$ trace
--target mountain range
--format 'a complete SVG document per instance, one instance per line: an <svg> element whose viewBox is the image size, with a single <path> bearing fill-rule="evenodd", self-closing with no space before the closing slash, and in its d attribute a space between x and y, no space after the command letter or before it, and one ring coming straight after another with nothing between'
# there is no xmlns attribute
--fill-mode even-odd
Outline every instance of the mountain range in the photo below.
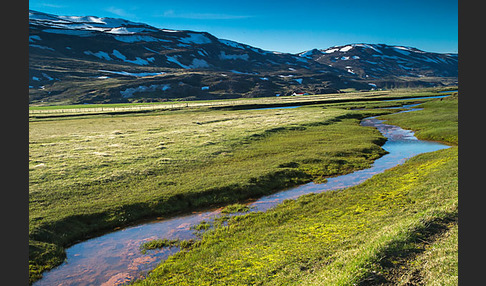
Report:
<svg viewBox="0 0 486 286"><path fill-rule="evenodd" d="M60 16L29 10L29 101L33 104L67 104L211 99L247 97L261 97L278 95L335 93L350 89L362 91L385 88L423 86L437 86L457 84L458 70L458 55L426 52L412 47L359 43L322 49L315 49L295 54L268 51L226 39L220 39L208 33L183 30L160 29L146 24L120 19L89 16Z"/></svg>

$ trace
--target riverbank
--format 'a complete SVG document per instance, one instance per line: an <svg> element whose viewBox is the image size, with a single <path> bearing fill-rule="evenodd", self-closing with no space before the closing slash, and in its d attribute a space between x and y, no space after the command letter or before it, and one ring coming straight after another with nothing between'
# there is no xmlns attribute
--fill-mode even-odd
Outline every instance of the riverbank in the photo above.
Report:
<svg viewBox="0 0 486 286"><path fill-rule="evenodd" d="M79 240L150 217L168 216L181 211L189 211L218 204L225 204L274 192L287 187L367 167L384 152L379 147L385 140L377 131L359 126L359 120L366 116L389 112L381 111L362 112L320 107L303 107L298 109L243 111L194 110L166 112L140 116L111 116L91 118L30 122L29 167L29 244L31 282L39 278L43 271L61 263L64 258L64 248Z"/></svg>
<svg viewBox="0 0 486 286"><path fill-rule="evenodd" d="M146 217L166 216L178 211L190 210L220 203L226 203L270 193L283 188L313 180L322 181L327 177L364 168L384 153L379 147L384 139L376 130L360 127L358 123L361 118L390 111L355 111L319 106L285 110L231 111L198 110L165 112L140 116L123 116L31 122L30 145L30 265L31 281L39 278L41 271L60 263L64 256L63 248L94 233L122 226Z"/></svg>
<svg viewBox="0 0 486 286"><path fill-rule="evenodd" d="M265 213L254 213L226 220L227 226L220 225L205 234L201 242L190 250L179 252L165 261L144 280L140 281L134 285L251 285L257 283L263 285L373 285L385 282L400 286L402 276L422 280L426 277L450 282L442 285L453 285L457 280L457 244L449 246L452 251L450 266L444 271L429 271L427 257L435 248L435 243L452 231L457 221L457 147L417 156L405 164L378 175L358 186L345 190L305 196L293 201L289 201ZM436 262L441 270L445 267Z"/></svg>
<svg viewBox="0 0 486 286"><path fill-rule="evenodd" d="M441 285L456 285L458 280L457 255L458 175L457 146L447 149L415 156L404 164L377 175L358 186L343 190L304 196L294 201L287 201L276 208L263 213L254 213L226 219L224 223L205 233L201 241L190 250L177 253L165 261L144 280L138 281L135 285L251 285L257 283L261 285L374 285L382 283L397 285L437 283ZM410 121L418 113L426 114L429 120L420 128L426 134L440 134L440 130L448 130L447 143L454 145L457 141L457 97L423 104L424 110L385 116L403 121ZM434 115L442 119L439 127ZM449 114L448 119L444 119L444 114Z"/></svg>
<svg viewBox="0 0 486 286"><path fill-rule="evenodd" d="M453 145L458 145L458 95L456 94L444 98L424 103L419 106L424 109L413 113L413 117L403 113L379 117L386 120L389 124L398 125L406 129L415 130L416 137L423 140L442 142Z"/></svg>

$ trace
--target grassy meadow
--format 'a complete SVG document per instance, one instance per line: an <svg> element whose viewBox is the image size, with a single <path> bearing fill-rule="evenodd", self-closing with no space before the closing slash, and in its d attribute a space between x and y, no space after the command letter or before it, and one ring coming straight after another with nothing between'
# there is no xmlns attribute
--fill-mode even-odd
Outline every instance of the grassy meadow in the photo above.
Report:
<svg viewBox="0 0 486 286"><path fill-rule="evenodd" d="M229 203L270 193L286 187L364 168L385 152L379 147L385 140L377 130L359 126L359 118L377 113L318 107L302 107L297 109L230 111L204 109L171 111L136 115L100 116L32 121L29 126L29 201L30 267L32 280L37 279L42 271L60 263L64 259L63 248L80 239L148 217L163 216L216 204Z"/></svg>
<svg viewBox="0 0 486 286"><path fill-rule="evenodd" d="M405 113L387 116L383 116L382 118L388 120L388 123L398 125L406 129L415 130L416 137L423 140L437 141L457 145L458 143L458 94L438 100L430 101L423 104L419 107L425 109L414 112L413 116L410 116Z"/></svg>
<svg viewBox="0 0 486 286"><path fill-rule="evenodd" d="M403 277L408 275L407 280L426 278L433 281L437 278L451 282L435 285L457 285L457 244L452 243L444 248L450 253L446 260L450 264L444 273L441 259L430 267L428 256L443 256L433 249L436 236L440 236L443 230L455 226L457 216L457 147L428 154L420 155L401 166L376 176L360 185L346 190L304 196L294 201L288 201L265 213L252 213L227 219L227 226L220 225L204 234L201 242L197 243L188 251L182 251L166 260L144 280L138 281L136 285L378 285L385 282L389 285L407 285ZM457 238L457 232L451 236ZM449 237L442 239L448 241Z"/></svg>
<svg viewBox="0 0 486 286"><path fill-rule="evenodd" d="M216 110L204 108L158 111L143 113L33 119L29 125L29 267L31 283L40 278L42 272L61 263L65 257L64 248L82 239L148 218L173 215L177 213L215 205L228 204L274 192L283 188L311 181L323 181L329 177L365 168L384 153L380 146L385 140L376 129L358 126L360 119L368 116L391 113L391 110L351 110L352 104L340 105L320 105L291 109L255 110ZM251 214L233 219L229 227L221 227L207 233L202 242L187 245L188 251L172 257L155 272L152 281L174 281L160 275L159 271L171 263L186 263L184 256L206 250L206 236L217 235L222 244L215 250L233 251L229 237L222 235L232 229L242 229L241 233L260 227L274 249L282 249L296 240L283 241L290 235L281 228L258 226L267 223L271 226L281 221L278 217L291 217L303 229L291 231L292 235L308 232L309 237L301 239L315 242L312 229L327 229L326 224L319 225L321 211L317 206L313 212L310 207L324 200L318 196L308 196L296 202L284 204L276 210L275 221L266 219L264 214ZM424 159L426 172L417 172L418 177L440 170L433 178L448 172L449 179L458 178L450 174L455 156L452 149L441 153L444 158L436 160L449 162L428 170L428 159ZM369 214L359 226L341 225L346 229L335 231L358 239L362 231L371 231L365 219L381 220L370 213L364 212ZM297 256L282 252L275 259L292 267L300 265L285 259L304 259L311 254L300 248ZM268 246L263 240L259 242L250 238L243 246L249 253L235 248L239 255L250 254ZM286 207L306 200L310 203L308 220L300 220L308 214L299 212L299 208L292 208L295 213L286 213ZM289 275L280 274L284 282L298 274L292 270ZM246 259L236 263L231 261L233 270L239 269ZM316 263L322 265L327 258L314 255ZM323 247L337 239L325 239L326 243L316 242ZM361 193L357 192L352 199L359 204ZM391 198L407 198L402 194L390 194ZM374 206L376 202L363 200L363 205ZM447 191L453 193L455 183L451 182ZM336 244L348 248L346 239ZM437 252L431 251L423 255L438 256ZM254 276L252 272L237 272L242 275ZM205 259L206 267L216 267ZM360 107L375 104L359 102ZM384 106L394 106L397 102L389 102ZM429 109L441 110L441 106L433 106ZM342 195L334 192L322 196ZM254 277L259 277L269 272L261 272ZM424 212L417 209L416 217ZM191 269L184 266L181 273ZM442 171L443 165L451 168ZM439 213L448 212L445 207ZM334 233L333 228L325 230Z"/></svg>
<svg viewBox="0 0 486 286"><path fill-rule="evenodd" d="M303 196L296 200L289 200L269 211L224 218L215 224L214 228L204 233L201 241L167 259L144 280L137 281L136 285L458 285L458 177L457 122L457 97L423 103L424 111L383 116L401 122L412 122L415 116L427 115L428 121L419 125L423 134L434 134L434 139L443 138L445 142L451 144L451 148L417 156L403 164L375 176L360 185L343 190Z"/></svg>

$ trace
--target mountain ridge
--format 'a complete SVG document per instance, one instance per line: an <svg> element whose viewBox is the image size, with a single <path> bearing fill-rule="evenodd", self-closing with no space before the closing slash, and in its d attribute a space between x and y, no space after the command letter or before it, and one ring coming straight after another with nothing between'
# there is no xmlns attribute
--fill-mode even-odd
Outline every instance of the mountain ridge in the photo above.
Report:
<svg viewBox="0 0 486 286"><path fill-rule="evenodd" d="M160 29L149 25L116 18L88 16L60 16L29 10L29 101L33 104L125 102L209 99L287 95L298 93L332 93L349 88L361 90L399 86L421 86L442 85L457 82L457 56L424 52L414 48L395 55L392 46L368 44L355 44L325 49L316 49L295 54L268 51L230 40L217 38L209 33L183 30ZM383 56L379 58L375 55L357 45L366 45L380 51ZM381 70L373 66L370 59L380 60ZM427 69L419 68L428 61L434 66Z"/></svg>
<svg viewBox="0 0 486 286"><path fill-rule="evenodd" d="M362 78L372 77L377 78L387 75L402 76L411 76L420 77L431 76L458 77L458 72L454 65L457 65L458 55L451 53L440 53L426 52L413 47L379 44L355 43L343 46L336 46L321 50L315 49L299 53L299 56L310 58L320 63L337 66L341 69L345 69L351 73L357 73ZM354 69L345 67L353 60L359 60L360 65L353 64Z"/></svg>

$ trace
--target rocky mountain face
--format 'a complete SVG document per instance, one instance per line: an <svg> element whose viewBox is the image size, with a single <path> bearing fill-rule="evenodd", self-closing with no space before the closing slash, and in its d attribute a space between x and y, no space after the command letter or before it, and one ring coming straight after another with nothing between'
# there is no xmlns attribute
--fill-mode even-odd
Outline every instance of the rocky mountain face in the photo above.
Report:
<svg viewBox="0 0 486 286"><path fill-rule="evenodd" d="M278 94L308 93L313 94L337 92L343 89L352 88L359 90L367 90L394 85L443 85L457 80L457 55L427 53L413 48L379 45L357 44L323 50L313 50L297 54L272 52L229 40L219 39L208 33L191 31L160 29L141 23L112 18L61 16L29 11L29 94L31 103L88 103L206 99L274 96Z"/></svg>
<svg viewBox="0 0 486 286"><path fill-rule="evenodd" d="M355 75L363 79L377 79L391 76L402 77L458 77L458 54L445 54L426 52L411 47L397 46L391 46L383 44L352 44L350 45L333 47L323 50L315 49L300 53L299 56L308 59L312 59L319 63L334 67Z"/></svg>

